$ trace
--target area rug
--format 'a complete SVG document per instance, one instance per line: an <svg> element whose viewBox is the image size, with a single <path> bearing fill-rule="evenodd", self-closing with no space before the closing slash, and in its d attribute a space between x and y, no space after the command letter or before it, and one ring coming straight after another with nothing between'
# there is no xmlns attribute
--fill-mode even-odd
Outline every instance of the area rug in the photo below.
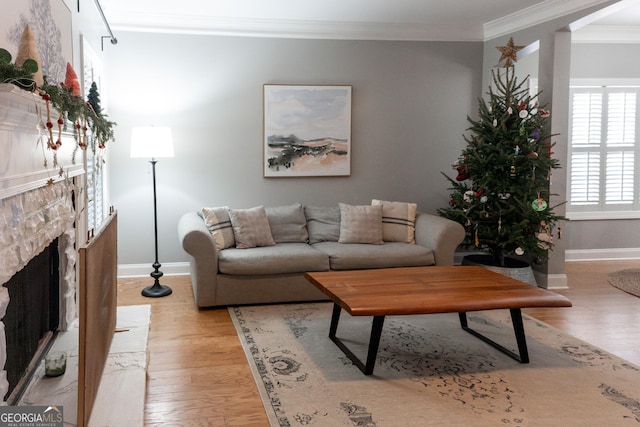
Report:
<svg viewBox="0 0 640 427"><path fill-rule="evenodd" d="M614 272L608 275L608 280L610 284L632 295L640 297L640 268L632 268Z"/></svg>
<svg viewBox="0 0 640 427"><path fill-rule="evenodd" d="M640 426L640 369L626 361L524 315L530 359L530 364L521 364L459 328L458 314L445 314L386 317L374 374L367 377L327 338L332 308L332 303L294 304L230 307L229 311L243 346L272 426L361 426L372 427L443 426ZM509 348L517 349L508 312L504 310L469 314L470 326ZM364 359L372 318L352 317L343 312L337 335L357 354Z"/></svg>

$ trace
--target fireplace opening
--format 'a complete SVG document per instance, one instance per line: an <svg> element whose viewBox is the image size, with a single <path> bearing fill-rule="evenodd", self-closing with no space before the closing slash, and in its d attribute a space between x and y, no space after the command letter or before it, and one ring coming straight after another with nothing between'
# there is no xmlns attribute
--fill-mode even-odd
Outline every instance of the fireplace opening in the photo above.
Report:
<svg viewBox="0 0 640 427"><path fill-rule="evenodd" d="M20 397L22 387L26 384L54 339L59 327L60 308L59 265L58 239L55 239L45 250L33 258L23 269L18 272L4 285L8 290L10 299L5 317L3 319L7 344L5 369L9 386L5 399L10 405Z"/></svg>

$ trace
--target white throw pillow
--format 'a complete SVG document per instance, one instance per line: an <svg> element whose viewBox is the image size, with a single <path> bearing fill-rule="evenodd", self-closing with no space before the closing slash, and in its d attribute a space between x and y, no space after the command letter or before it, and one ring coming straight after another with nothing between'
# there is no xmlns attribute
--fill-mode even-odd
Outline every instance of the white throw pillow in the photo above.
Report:
<svg viewBox="0 0 640 427"><path fill-rule="evenodd" d="M248 209L229 209L229 214L233 229L234 236L236 244L236 248L249 248L275 245L271 232L267 216L263 205Z"/></svg>
<svg viewBox="0 0 640 427"><path fill-rule="evenodd" d="M375 206L371 205L355 206L339 203L340 213L340 230L339 243L355 243L378 244L383 244L382 221L382 205Z"/></svg>
<svg viewBox="0 0 640 427"><path fill-rule="evenodd" d="M217 207L215 208L202 208L201 210L203 219L215 242L216 248L219 250L225 249L235 245L234 235L231 222L229 216L228 207Z"/></svg>
<svg viewBox="0 0 640 427"><path fill-rule="evenodd" d="M415 244L415 222L417 207L417 203L394 202L372 199L372 205L382 205L382 218L383 240L390 242L402 242Z"/></svg>

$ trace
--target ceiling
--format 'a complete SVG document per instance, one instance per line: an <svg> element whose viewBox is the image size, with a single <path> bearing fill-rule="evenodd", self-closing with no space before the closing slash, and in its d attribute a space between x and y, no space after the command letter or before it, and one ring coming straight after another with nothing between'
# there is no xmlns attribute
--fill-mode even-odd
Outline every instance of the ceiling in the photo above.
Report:
<svg viewBox="0 0 640 427"><path fill-rule="evenodd" d="M411 40L481 41L508 34L533 24L555 18L606 2L606 0L359 0L122 0L99 0L111 27L116 30L165 32L273 37L289 37L335 39ZM623 0L613 7L614 12L593 25L630 29L640 26L640 0Z"/></svg>

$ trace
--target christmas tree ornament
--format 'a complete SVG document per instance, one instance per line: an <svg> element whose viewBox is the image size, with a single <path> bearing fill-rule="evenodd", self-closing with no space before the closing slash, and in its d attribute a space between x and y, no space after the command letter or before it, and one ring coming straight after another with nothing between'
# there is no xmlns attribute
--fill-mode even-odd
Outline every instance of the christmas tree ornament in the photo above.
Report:
<svg viewBox="0 0 640 427"><path fill-rule="evenodd" d="M519 113L519 117L522 119L525 119L529 116L529 112L526 110L521 110Z"/></svg>
<svg viewBox="0 0 640 427"><path fill-rule="evenodd" d="M519 247L517 248L516 248L514 252L515 252L516 255L520 256L524 255L525 252L523 248Z"/></svg>
<svg viewBox="0 0 640 427"><path fill-rule="evenodd" d="M520 127L519 132L519 136L524 136L526 132L526 129L524 127Z"/></svg>
<svg viewBox="0 0 640 427"><path fill-rule="evenodd" d="M499 62L505 61L504 67L506 68L513 67L514 63L517 62L517 52L523 49L526 46L517 46L514 44L513 37L510 38L506 46L499 46L495 47L502 53L500 57Z"/></svg>
<svg viewBox="0 0 640 427"><path fill-rule="evenodd" d="M511 107L510 106L507 108L507 112L510 116L513 112L513 111Z"/></svg>
<svg viewBox="0 0 640 427"><path fill-rule="evenodd" d="M517 155L520 153L520 149L519 145L516 145L514 150L514 154Z"/></svg>
<svg viewBox="0 0 640 427"><path fill-rule="evenodd" d="M516 168L514 164L512 164L510 168L510 175L511 177L515 177L516 175Z"/></svg>
<svg viewBox="0 0 640 427"><path fill-rule="evenodd" d="M538 191L538 196L531 204L533 209L537 212L542 212L546 210L548 206L547 201L540 197L540 193Z"/></svg>
<svg viewBox="0 0 640 427"><path fill-rule="evenodd" d="M458 174L456 178L457 181L463 181L469 178L469 172L467 167L459 166L456 167Z"/></svg>
<svg viewBox="0 0 640 427"><path fill-rule="evenodd" d="M493 119L493 127L497 127L498 123L497 119Z"/></svg>

